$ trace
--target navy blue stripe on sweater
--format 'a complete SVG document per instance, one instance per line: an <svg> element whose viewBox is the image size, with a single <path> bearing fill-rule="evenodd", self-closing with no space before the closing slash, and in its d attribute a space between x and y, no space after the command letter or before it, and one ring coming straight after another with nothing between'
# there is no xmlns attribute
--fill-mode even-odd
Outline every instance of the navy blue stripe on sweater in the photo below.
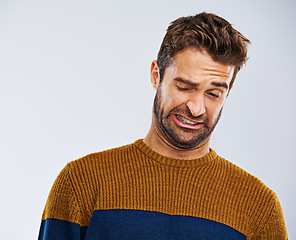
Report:
<svg viewBox="0 0 296 240"><path fill-rule="evenodd" d="M103 240L188 240L247 240L246 236L231 227L221 223L206 219L188 216L175 215L171 215L158 212L137 210L95 210L90 221L89 227L82 230L78 224L68 223L67 227L66 222L57 220L56 222L51 222L51 230L47 229L48 232L54 231L63 233L63 237L47 238L45 233L45 238L41 238L42 240L61 239L66 239ZM69 234L66 234L64 230L60 230L65 227L68 228ZM86 230L85 238L81 233ZM70 234L74 237L69 237Z"/></svg>
<svg viewBox="0 0 296 240"><path fill-rule="evenodd" d="M87 227L82 227L78 224L60 220L50 218L41 222L41 223L38 240L80 240L85 239L85 235L86 233Z"/></svg>

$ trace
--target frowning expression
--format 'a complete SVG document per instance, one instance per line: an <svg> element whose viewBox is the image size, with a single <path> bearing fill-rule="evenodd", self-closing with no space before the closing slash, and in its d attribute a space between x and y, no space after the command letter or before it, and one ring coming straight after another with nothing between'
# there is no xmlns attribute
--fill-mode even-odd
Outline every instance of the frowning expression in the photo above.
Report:
<svg viewBox="0 0 296 240"><path fill-rule="evenodd" d="M218 121L229 90L229 86L233 73L234 67L216 62L206 53L195 48L187 48L174 57L172 65L166 68L162 81L160 82L156 80L154 86L157 90L154 102L153 121L154 127L161 139L169 144L182 149L193 149L208 141L212 132ZM155 69L159 68L156 64Z"/></svg>

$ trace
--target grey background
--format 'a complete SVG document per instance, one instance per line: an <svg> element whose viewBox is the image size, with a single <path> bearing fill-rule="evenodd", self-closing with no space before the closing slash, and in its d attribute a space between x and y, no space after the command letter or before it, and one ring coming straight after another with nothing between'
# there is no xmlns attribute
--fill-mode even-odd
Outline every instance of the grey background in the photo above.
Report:
<svg viewBox="0 0 296 240"><path fill-rule="evenodd" d="M17 1L0 1L0 144L1 150L0 185L1 189L0 208L0 239L37 239L41 215L49 192L54 180L66 163L90 153L129 143L145 136L149 128L154 91L150 85L149 72L150 64L155 58L169 22L179 17L206 11L221 15L252 41L249 51L249 62L238 75L234 87L229 96L220 121L212 137L211 146L219 154L256 176L277 193L283 208L290 239L296 239L295 216L295 160L293 148L295 144L295 55L295 42L296 2L291 0L269 1L208 0L126 1L31 0Z"/></svg>

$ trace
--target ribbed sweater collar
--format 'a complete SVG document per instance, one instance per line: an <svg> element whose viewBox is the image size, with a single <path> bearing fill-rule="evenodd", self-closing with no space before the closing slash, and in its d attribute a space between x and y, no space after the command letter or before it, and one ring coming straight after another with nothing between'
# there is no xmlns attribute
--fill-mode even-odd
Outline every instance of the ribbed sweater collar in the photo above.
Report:
<svg viewBox="0 0 296 240"><path fill-rule="evenodd" d="M215 151L210 148L210 152L206 155L204 157L188 160L183 159L171 158L164 156L156 152L150 148L144 143L143 139L138 140L134 142L135 147L139 149L143 154L152 159L162 164L167 165L178 167L191 167L189 168L198 167L207 164L211 162L217 158L218 156Z"/></svg>

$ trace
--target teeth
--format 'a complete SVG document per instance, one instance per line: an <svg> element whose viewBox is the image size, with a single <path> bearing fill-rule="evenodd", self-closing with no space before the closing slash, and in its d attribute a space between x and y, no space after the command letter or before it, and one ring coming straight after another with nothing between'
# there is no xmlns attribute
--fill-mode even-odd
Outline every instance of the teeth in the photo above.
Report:
<svg viewBox="0 0 296 240"><path fill-rule="evenodd" d="M193 122L179 115L176 115L180 121L181 120L184 124L185 123L193 125L197 125L198 123Z"/></svg>

